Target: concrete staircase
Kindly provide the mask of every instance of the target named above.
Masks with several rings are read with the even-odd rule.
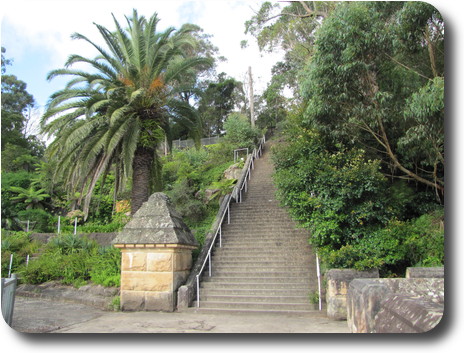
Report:
[[[231,214],[230,224],[224,224],[222,231],[222,247],[216,246],[212,258],[212,277],[205,271],[200,284],[200,311],[241,312],[262,312],[307,313],[317,310],[317,305],[310,303],[310,295],[317,291],[317,278],[315,257],[307,240],[309,231],[296,228],[295,222],[291,220],[286,210],[280,207],[275,197],[275,190],[272,180],[273,166],[270,160],[270,143],[268,142],[261,158],[255,161],[255,167],[251,175],[248,190],[241,203],[231,203]]]

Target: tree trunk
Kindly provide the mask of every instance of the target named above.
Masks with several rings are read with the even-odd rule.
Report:
[[[131,195],[131,215],[135,214],[142,204],[147,201],[150,195],[150,182],[151,170],[154,158],[154,151],[151,149],[138,146],[134,154],[133,167],[132,194]]]

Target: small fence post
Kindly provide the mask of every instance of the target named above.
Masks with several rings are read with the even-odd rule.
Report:
[[[75,217],[74,226],[74,235],[76,235],[77,231],[77,217]]]
[[[10,254],[10,260],[9,265],[8,278],[12,277],[11,276],[11,272],[13,259],[13,254]]]
[[[60,216],[58,216],[58,222],[57,229],[57,233],[60,234]]]

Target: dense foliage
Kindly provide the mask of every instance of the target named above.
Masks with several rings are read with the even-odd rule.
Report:
[[[118,231],[127,222],[131,207],[130,199],[136,200],[133,213],[153,190],[166,192],[201,244],[217,210],[219,198],[231,190],[235,181],[223,179],[224,170],[233,164],[233,149],[252,147],[262,130],[278,128],[283,132],[281,142],[273,149],[279,198],[301,225],[311,230],[310,241],[327,267],[379,268],[382,275],[402,275],[406,267],[439,265],[444,263],[444,21],[437,9],[423,2],[266,2],[245,25],[247,33],[254,34],[262,51],[284,50],[284,58],[272,68],[272,79],[260,98],[255,97],[258,130],[251,127],[248,121],[246,85],[224,74],[214,72],[217,50],[198,26],[188,25],[157,32],[157,15],[146,19],[133,12],[124,29],[115,19],[116,32],[96,25],[108,48],[95,47],[102,56],[91,60],[77,54],[70,57],[64,69],[54,70],[48,77],[67,75],[74,77],[69,84],[52,96],[43,119],[43,129],[55,138],[45,153],[45,145],[29,129],[34,103],[25,83],[5,71],[12,61],[2,56],[2,229],[26,230],[26,219],[34,231],[53,232],[60,214],[63,233],[72,234],[74,218],[78,217],[78,233]],[[115,264],[119,261],[119,251],[100,248],[93,243],[70,235],[62,236],[45,247],[30,241],[26,232],[2,235],[2,274],[11,253],[15,254],[13,266],[31,283],[54,279],[78,285],[90,280],[107,285],[118,284]],[[169,148],[173,138],[194,138],[195,148],[178,151]],[[225,134],[221,143],[201,148],[200,137]],[[24,268],[25,256],[40,249],[42,256]],[[92,70],[84,71],[72,68],[76,63],[89,65]],[[91,40],[77,33],[75,38],[94,44]]]
[[[283,145],[275,149],[274,158],[277,171],[275,177],[280,199],[288,206],[292,215],[311,231],[311,241],[328,267],[380,268],[382,275],[401,275],[407,266],[444,264],[443,200],[444,190],[444,22],[437,10],[426,3],[351,2],[338,4],[330,13],[324,13],[318,30],[312,32],[313,50],[299,74],[302,103],[287,120]]]
[[[120,276],[120,250],[112,247],[101,247],[95,242],[77,235],[67,234],[52,238],[48,244],[41,244],[35,241],[31,241],[28,233],[15,232],[2,234],[2,277],[7,277],[10,254],[14,253],[12,271],[18,274],[24,283],[38,284],[52,280],[57,280],[65,284],[80,286],[90,281],[95,284],[100,284],[106,286],[119,286]],[[27,255],[31,256],[36,253],[40,253],[39,257],[26,264],[25,260]]]
[[[197,66],[211,64],[211,59],[188,55],[190,48],[195,48],[197,41],[191,34],[198,28],[187,25],[177,30],[171,27],[161,32],[157,31],[159,20],[156,13],[149,18],[139,16],[135,9],[131,17],[126,17],[128,28],[124,28],[114,18],[115,32],[97,24],[96,26],[105,43],[103,48],[82,34],[74,33],[73,38],[85,41],[99,52],[94,60],[75,54],[70,56],[63,69],[58,69],[49,73],[48,78],[67,76],[71,78],[66,87],[52,95],[41,122],[44,133],[55,137],[48,149],[49,156],[57,161],[56,175],[62,179],[69,193],[81,192],[82,211],[87,215],[93,190],[99,178],[106,175],[112,170],[115,176],[115,190],[120,191],[130,176],[132,181],[131,198],[131,212],[135,213],[155,189],[158,169],[157,147],[169,135],[171,111],[188,110],[190,105],[177,99],[176,88],[187,90],[179,84],[184,73]],[[77,63],[89,66],[86,71],[74,68]]]
[[[224,178],[224,171],[234,163],[234,150],[240,148],[253,148],[258,140],[258,130],[252,128],[248,120],[242,115],[232,113],[225,122],[226,135],[220,143],[206,146],[200,149],[192,148],[184,150],[175,151],[161,160],[162,168],[163,191],[169,196],[178,213],[183,217],[187,224],[193,231],[199,243],[203,244],[204,237],[211,225],[218,209],[221,196],[231,192],[236,180]]]

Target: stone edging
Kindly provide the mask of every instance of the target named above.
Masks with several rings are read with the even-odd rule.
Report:
[[[27,284],[18,285],[16,292],[17,296],[42,299],[62,302],[66,302],[82,304],[92,306],[102,310],[113,311],[112,304],[113,298],[119,294],[119,288],[109,287],[104,287],[100,285],[86,285],[79,288],[64,285],[56,281],[49,282],[37,285]]]

